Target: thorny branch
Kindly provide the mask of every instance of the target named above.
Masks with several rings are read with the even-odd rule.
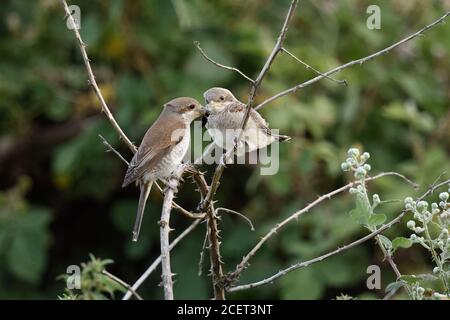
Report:
[[[114,281],[118,283],[127,289],[139,300],[143,300],[141,296],[127,283],[116,276],[110,273],[106,270],[102,270],[102,274],[103,274]]]
[[[220,251],[219,231],[213,203],[227,160],[232,150],[223,156],[222,162],[216,167],[210,187],[206,182],[202,173],[192,174],[199,188],[202,198],[200,210],[205,213],[207,218],[211,265],[215,295],[215,299],[225,299],[223,288],[239,277],[240,273],[246,269],[251,258],[267,240],[286,224],[312,208],[321,202],[353,186],[354,182],[320,197],[309,205],[295,213],[277,225],[265,236],[256,245],[243,259],[233,272],[223,278]],[[255,81],[237,68],[226,66],[216,62],[206,55],[198,42],[194,43],[204,58],[218,67],[236,72],[251,83],[251,87],[245,113],[238,138],[235,142],[237,146],[246,125],[258,90],[264,77],[269,70],[277,55],[281,52],[285,52],[299,62],[319,74],[314,78],[279,93],[265,100],[254,108],[258,109],[279,98],[326,78],[345,85],[345,80],[337,80],[329,76],[356,64],[360,64],[386,53],[398,46],[422,34],[443,21],[449,16],[450,12],[413,34],[384,49],[363,58],[349,62],[324,73],[318,71],[305,63],[286,50],[283,46],[287,31],[299,0],[292,0],[276,43]],[[181,177],[187,166],[183,167],[171,181],[171,185],[166,189],[161,219],[161,256],[152,264],[127,293],[123,299],[127,299],[158,265],[162,260],[163,270],[162,274],[165,296],[167,298],[173,298],[173,292],[170,265],[170,251],[179,241],[199,224],[201,219],[197,220],[177,238],[170,245],[168,235],[170,229],[168,224],[171,208],[174,207],[189,216],[193,217],[191,213],[172,201],[178,182],[177,177]],[[88,74],[89,82],[101,104],[102,110],[119,136],[126,144],[133,153],[137,150],[135,145],[129,140],[116,121],[106,103],[97,84],[85,49],[85,45],[77,29],[73,28]],[[290,267],[295,269],[303,267],[322,260],[330,255],[350,248],[377,235],[399,220],[404,213],[366,237],[326,255],[316,258],[321,260],[304,262]],[[388,175],[396,175],[414,185],[410,180],[395,172],[386,172],[367,179],[369,181]],[[74,26],[75,22],[65,0],[61,0],[68,18]],[[431,187],[421,198],[425,197],[435,189],[448,182],[447,181]],[[103,139],[106,146],[115,153],[126,163],[127,161]],[[228,291],[237,291],[241,287],[248,286],[253,287],[258,285],[250,284],[232,288]],[[267,284],[279,276],[275,275],[267,280]],[[290,272],[288,269],[279,272]]]
[[[377,236],[400,221],[407,212],[406,210],[402,210],[400,214],[396,218],[385,224],[378,229],[367,235],[351,243],[320,256],[304,262],[297,263],[267,278],[257,282],[236,286],[228,289],[227,292],[233,292],[252,288],[268,284],[292,271],[310,266],[312,264],[322,261],[327,258],[354,247],[364,242]],[[417,199],[417,202],[424,199],[436,189],[441,187],[450,183],[450,179],[430,186],[424,194]],[[368,179],[373,180],[382,176],[386,176],[388,174],[381,174]],[[398,269],[395,270],[399,273]],[[349,186],[347,185],[343,187]],[[343,189],[341,188],[337,190]]]
[[[170,212],[173,205],[183,213],[190,213],[173,202],[174,190],[178,184],[178,180],[174,178],[172,180],[172,188],[168,188],[165,193],[163,206],[160,224],[161,248],[162,276],[165,296],[166,299],[173,299],[173,289],[172,274],[170,268],[170,258],[169,239],[168,235],[170,230],[168,223],[169,224]],[[101,104],[102,110],[119,136],[126,144],[133,153],[137,151],[136,147],[128,138],[118,124],[107,105],[105,100],[96,82],[95,77],[86,50],[86,44],[84,43],[78,30],[74,19],[65,0],[61,0],[65,13],[71,24],[81,52],[82,56],[89,78],[89,82]],[[103,137],[101,137],[105,145],[117,155],[122,161],[127,162]],[[182,176],[184,170],[188,166],[183,166],[178,173],[178,177]]]
[[[351,61],[343,65],[337,67],[318,76],[284,91],[281,92],[265,100],[255,107],[255,110],[257,110],[279,98],[291,93],[294,93],[298,90],[306,87],[317,82],[322,79],[330,76],[341,71],[342,70],[354,65],[359,64],[361,65],[367,61],[377,57],[386,53],[390,51],[398,46],[403,44],[417,37],[422,35],[430,29],[439,24],[444,22],[444,21],[450,14],[450,12],[448,12],[441,17],[433,22],[407,37],[383,49],[363,58]]]
[[[200,42],[196,41],[195,40],[194,44],[197,48],[203,57],[210,62],[220,68],[236,72],[251,83],[253,84],[255,81],[240,70],[237,68],[224,65],[215,61],[208,56],[201,47],[200,44]]]
[[[219,186],[221,177],[223,173],[228,158],[231,154],[233,150],[229,150],[224,155],[222,160],[216,168],[207,194],[202,203],[202,212],[207,210],[208,218],[208,224],[210,240],[210,256],[211,260],[215,295],[215,299],[224,299],[225,295],[223,286],[225,286],[222,271],[222,265],[220,257],[220,244],[218,234],[219,233],[217,219],[212,208],[213,200]],[[290,6],[276,43],[272,51],[266,61],[257,78],[252,83],[250,94],[246,107],[246,111],[240,127],[240,132],[235,142],[235,148],[240,140],[248,120],[254,99],[264,77],[270,68],[277,55],[281,50],[283,44],[286,37],[288,28],[299,0],[293,0]],[[211,58],[207,59],[217,66],[221,64],[215,63]],[[201,53],[206,57],[205,53]]]
[[[312,70],[316,73],[330,80],[339,84],[347,86],[348,84],[346,80],[339,80],[332,78],[334,77],[327,76],[322,73],[308,64],[303,61],[296,56],[285,48],[283,47],[282,46],[281,50],[295,60],[301,64],[307,69],[311,69]]]
[[[130,141],[121,128],[113,116],[105,101],[101,92],[96,82],[94,74],[85,48],[88,46],[84,43],[78,30],[74,19],[65,0],[61,0],[66,15],[71,23],[75,27],[72,28],[76,37],[89,78],[89,83],[96,95],[100,102],[103,111],[114,129],[118,134],[120,139],[124,141],[125,143],[134,154],[137,149],[135,145]]]
[[[249,265],[250,260],[259,250],[266,241],[278,232],[286,225],[290,222],[299,218],[299,216],[307,212],[322,202],[355,186],[360,182],[355,181],[349,183],[344,186],[319,197],[315,200],[302,209],[294,213],[282,221],[278,223],[264,236],[261,239],[249,252],[248,254],[244,256],[240,263],[236,266],[235,270],[227,275],[228,281],[231,283],[236,280],[239,276]],[[404,176],[398,173],[394,172],[384,172],[372,177],[367,178],[366,181],[370,181],[378,179],[382,177],[389,176],[395,176],[399,177],[417,189],[417,185],[408,179]]]
[[[161,254],[147,269],[132,286],[131,288],[136,291],[142,284],[158,266],[161,262]],[[199,225],[201,221],[200,219],[197,219],[178,236],[170,243],[169,249],[170,251],[183,239]],[[124,294],[123,300],[127,300],[131,297],[132,293],[129,289],[125,295]]]

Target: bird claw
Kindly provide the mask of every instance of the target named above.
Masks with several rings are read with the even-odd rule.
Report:
[[[173,175],[166,179],[161,179],[164,183],[166,185],[165,192],[169,190],[170,189],[174,191],[176,194],[178,191],[178,184],[179,178]]]

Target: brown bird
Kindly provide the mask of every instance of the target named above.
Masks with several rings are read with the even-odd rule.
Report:
[[[224,149],[229,150],[234,146],[236,138],[239,133],[241,123],[245,114],[246,105],[234,97],[234,96],[229,90],[222,88],[216,87],[207,90],[204,94],[206,104],[205,106],[209,114],[206,128],[216,144]],[[275,141],[287,141],[291,139],[289,136],[274,134],[267,123],[258,112],[252,109],[245,129],[242,136],[242,140],[247,144],[249,148],[248,152],[265,147]],[[238,148],[242,148],[241,144]]]
[[[137,151],[131,161],[125,176],[122,186],[123,188],[136,180],[140,187],[140,195],[137,214],[132,237],[133,241],[137,241],[143,217],[146,202],[150,192],[153,182],[159,179],[165,180],[169,178],[178,165],[180,165],[188,149],[190,140],[190,125],[193,120],[205,114],[205,110],[196,99],[186,97],[180,97],[172,100],[164,105],[164,108],[159,117],[147,131]]]

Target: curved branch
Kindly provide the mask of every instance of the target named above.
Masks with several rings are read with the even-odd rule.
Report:
[[[197,48],[203,57],[210,62],[220,68],[227,70],[233,71],[237,73],[247,80],[251,83],[253,84],[255,81],[237,68],[224,65],[219,63],[215,61],[207,55],[201,47],[199,41],[194,41],[194,44]]]
[[[377,236],[401,220],[407,212],[406,210],[402,210],[400,214],[395,219],[369,234],[351,243],[320,256],[304,262],[297,263],[267,278],[257,282],[232,287],[227,290],[229,292],[233,292],[252,288],[268,284],[294,270],[304,268],[318,262],[356,246],[368,240]],[[421,201],[436,189],[441,187],[450,183],[450,178],[440,183],[431,185],[426,192],[422,196],[417,199],[417,201]],[[384,173],[367,179],[366,181],[376,179],[387,175]],[[403,177],[400,173],[398,176]],[[343,189],[341,188],[337,190]]]
[[[274,235],[282,228],[290,222],[297,219],[301,215],[308,212],[308,211],[322,202],[353,187],[358,184],[358,181],[354,181],[349,183],[346,185],[328,193],[319,197],[315,200],[302,209],[294,213],[279,223],[278,223],[252,248],[248,254],[244,256],[240,263],[236,266],[235,270],[227,275],[230,282],[235,281],[243,271],[247,268],[249,264],[249,260],[255,255],[265,242]],[[372,177],[367,178],[366,181],[370,181],[378,179],[382,177],[389,176],[397,176],[416,187],[418,186],[404,176],[398,173],[394,172],[384,172]]]
[[[119,136],[120,139],[123,140],[130,150],[134,153],[138,150],[136,147],[128,138],[119,125],[115,119],[106,103],[98,86],[96,82],[94,74],[86,50],[86,44],[84,43],[78,30],[74,19],[71,13],[65,0],[61,0],[63,6],[65,11],[66,15],[70,21],[81,52],[82,57],[88,74],[89,79],[89,83],[100,102],[102,110],[105,114],[112,126]]]
[[[388,52],[398,46],[419,36],[424,34],[428,30],[441,23],[450,15],[450,12],[447,13],[435,21],[409,36],[385,48],[370,55],[357,60],[351,61],[343,65],[337,67],[329,71],[315,77],[309,80],[277,94],[265,100],[255,107],[255,111],[259,109],[273,101],[288,94],[296,92],[298,90],[317,82],[322,79],[330,76],[341,71],[342,70],[354,65],[359,64],[361,65],[367,61],[377,57]]]
[[[371,239],[375,237],[396,223],[400,221],[402,217],[407,213],[404,209],[398,217],[394,219],[389,223],[384,225],[375,231],[355,241],[320,256],[304,262],[300,262],[293,265],[267,278],[260,281],[243,285],[236,286],[231,288],[226,291],[233,292],[242,290],[249,289],[271,283],[277,279],[283,276],[292,271],[303,268],[307,267],[315,263],[319,262],[332,256],[352,248]]]

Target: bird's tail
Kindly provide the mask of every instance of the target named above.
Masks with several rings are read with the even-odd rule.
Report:
[[[133,230],[132,237],[132,239],[135,243],[138,239],[140,230],[143,218],[146,202],[152,187],[153,182],[148,182],[150,183],[141,183],[140,186],[140,195],[137,214]]]
[[[279,142],[283,142],[290,141],[291,139],[291,137],[290,136],[282,135],[274,135],[276,140],[281,141]]]

